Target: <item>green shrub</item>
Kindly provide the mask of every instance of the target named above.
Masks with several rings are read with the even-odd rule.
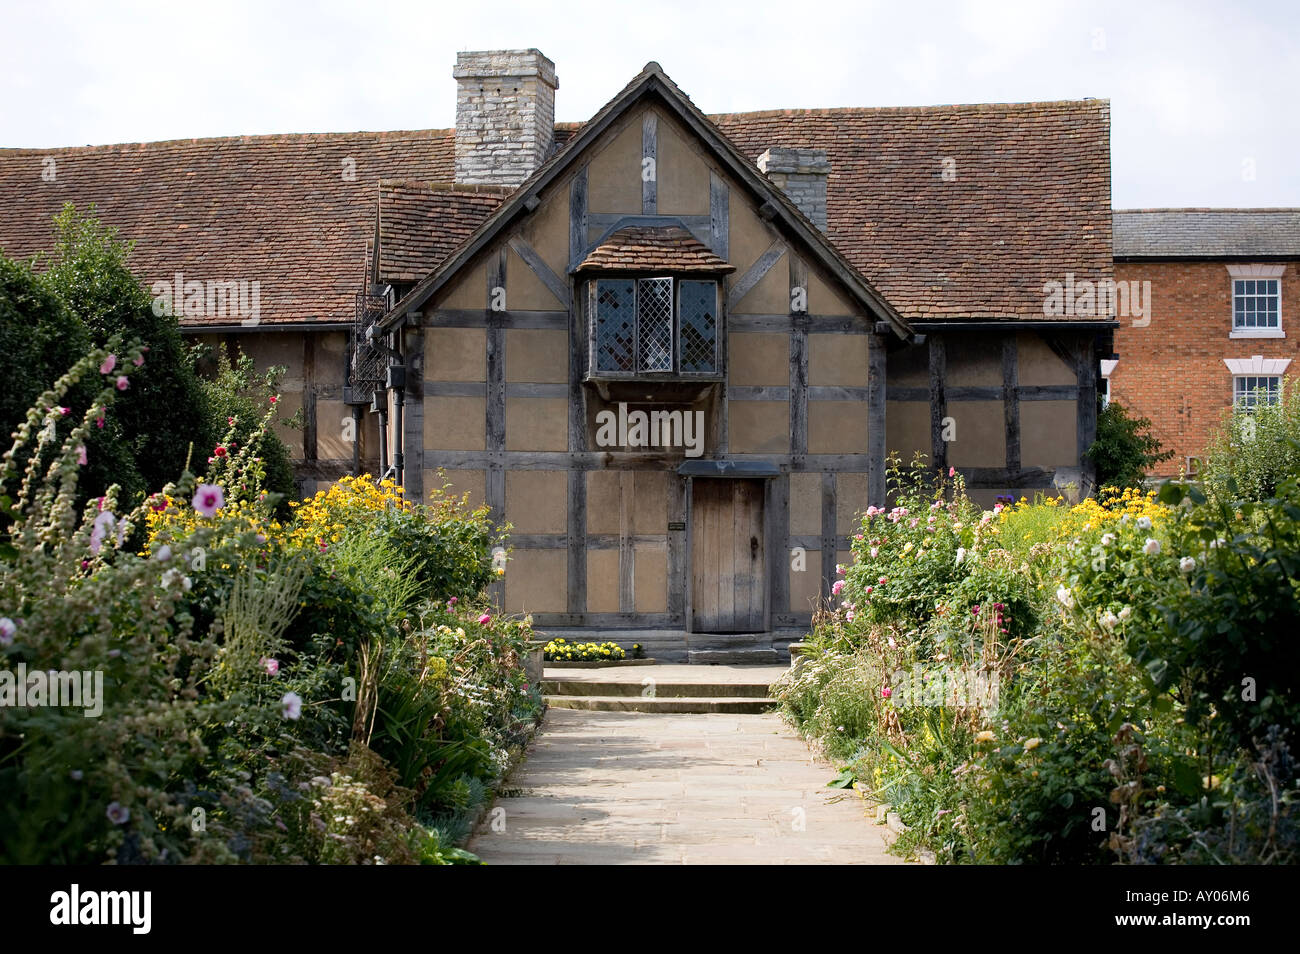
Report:
[[[1084,455],[1095,465],[1097,486],[1140,487],[1150,470],[1156,465],[1173,457],[1173,451],[1162,451],[1160,441],[1147,432],[1152,423],[1149,419],[1131,417],[1121,404],[1112,400],[1097,415],[1097,437]]]
[[[1208,443],[1202,476],[1207,492],[1218,499],[1229,502],[1242,497],[1257,501],[1273,497],[1286,477],[1300,473],[1300,391],[1291,390],[1278,404],[1261,404],[1249,409],[1237,408],[1228,412]]]

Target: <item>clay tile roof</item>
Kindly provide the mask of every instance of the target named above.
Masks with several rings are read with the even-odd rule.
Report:
[[[1235,258],[1255,256],[1300,256],[1300,209],[1276,208],[1272,209],[1162,209],[1118,210],[1114,211],[1114,254],[1116,258]]]
[[[183,272],[187,280],[259,280],[262,323],[350,321],[355,313],[355,295],[364,288],[367,243],[374,238],[377,190],[380,180],[446,181],[453,177],[453,130],[425,130],[243,137],[52,149],[0,149],[0,247],[9,257],[22,258],[52,248],[52,218],[67,201],[83,212],[93,203],[100,219],[137,244],[130,263],[147,285]],[[185,319],[185,325],[229,324],[231,319]],[[55,181],[41,179],[52,158]]]
[[[719,257],[682,227],[642,227],[632,226],[620,229],[592,251],[575,271],[590,270],[700,272],[716,274],[732,272],[736,268]]]
[[[397,181],[381,181],[379,185],[379,246],[378,279],[380,283],[417,281],[423,278],[479,227],[513,189],[498,186]]]
[[[1112,276],[1109,101],[1101,100],[919,107],[786,110],[709,116],[751,161],[770,147],[825,149],[831,169],[828,181],[828,238],[908,321],[1015,318],[1043,320],[1043,283],[1074,273],[1076,279]]]
[[[0,149],[0,248],[10,257],[27,257],[52,245],[51,217],[68,201],[83,210],[93,203],[102,220],[136,243],[132,264],[147,284],[184,272],[187,280],[258,280],[263,322],[349,321],[367,269],[367,243],[375,239],[377,199],[387,212],[388,241],[381,240],[379,269],[385,280],[403,280],[433,266],[497,197],[487,191],[464,193],[430,185],[404,189],[394,183],[446,183],[453,178],[453,130],[244,137],[53,149]],[[1003,105],[795,110],[719,115],[708,117],[751,161],[770,147],[825,149],[830,163],[827,235],[839,251],[907,320],[1042,318],[1043,284],[1072,272],[1078,280],[1112,275],[1108,101],[1093,100]],[[567,143],[582,126],[557,124],[557,142]],[[55,181],[41,178],[54,159]]]

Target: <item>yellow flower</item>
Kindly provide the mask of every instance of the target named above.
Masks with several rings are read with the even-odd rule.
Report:
[[[995,740],[995,734],[990,730],[985,730],[976,734],[975,739],[976,743],[980,743],[991,742]]]
[[[1037,748],[1041,743],[1041,739],[1036,737],[1025,740],[1024,747],[1025,751],[1031,751]]]

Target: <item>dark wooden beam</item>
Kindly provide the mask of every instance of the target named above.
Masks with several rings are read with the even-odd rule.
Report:
[[[657,179],[658,175],[657,160],[657,115],[648,109],[643,116],[642,131],[642,214],[658,214],[657,192]],[[650,160],[649,168],[652,174],[647,174],[646,159]]]
[[[576,173],[570,184],[569,265],[570,269],[575,268],[581,261],[586,252],[589,236],[588,213],[588,181],[587,166],[583,165]]]
[[[568,281],[555,274],[530,243],[518,236],[514,236],[509,239],[509,245],[520,257],[530,269],[566,309],[570,307],[570,287]]]
[[[836,475],[832,472],[823,472],[822,477],[821,514],[821,542],[822,596],[829,596],[835,577],[835,567],[837,550],[836,517]]]
[[[868,381],[867,392],[868,438],[868,453],[869,461],[867,475],[869,505],[883,507],[886,499],[886,483],[885,460],[887,452],[886,390],[887,366],[886,337],[881,334],[872,334],[868,339]]]
[[[727,307],[728,313],[748,294],[787,251],[785,243],[778,239],[749,267],[745,273],[731,283],[727,293]]]
[[[723,260],[729,260],[729,188],[717,172],[710,170],[710,249]]]
[[[1015,332],[1002,336],[1002,360],[1004,421],[1006,448],[1005,459],[1007,469],[1014,473],[1019,472],[1021,465],[1021,434],[1019,404],[1020,399],[1018,375],[1018,346]]]
[[[946,443],[943,438],[944,419],[947,415],[947,409],[945,389],[946,373],[946,351],[943,337],[932,333],[928,336],[929,360],[929,396],[931,439],[931,467],[936,468],[947,469],[947,452]]]

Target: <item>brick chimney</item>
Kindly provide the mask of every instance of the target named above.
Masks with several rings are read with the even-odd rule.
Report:
[[[771,148],[757,158],[757,165],[794,203],[809,220],[825,233],[827,226],[827,184],[830,168],[826,151],[813,149]]]
[[[553,62],[536,49],[458,52],[454,74],[458,84],[455,137],[455,182],[471,184],[519,185],[549,157],[554,141],[554,99],[558,83]]]

